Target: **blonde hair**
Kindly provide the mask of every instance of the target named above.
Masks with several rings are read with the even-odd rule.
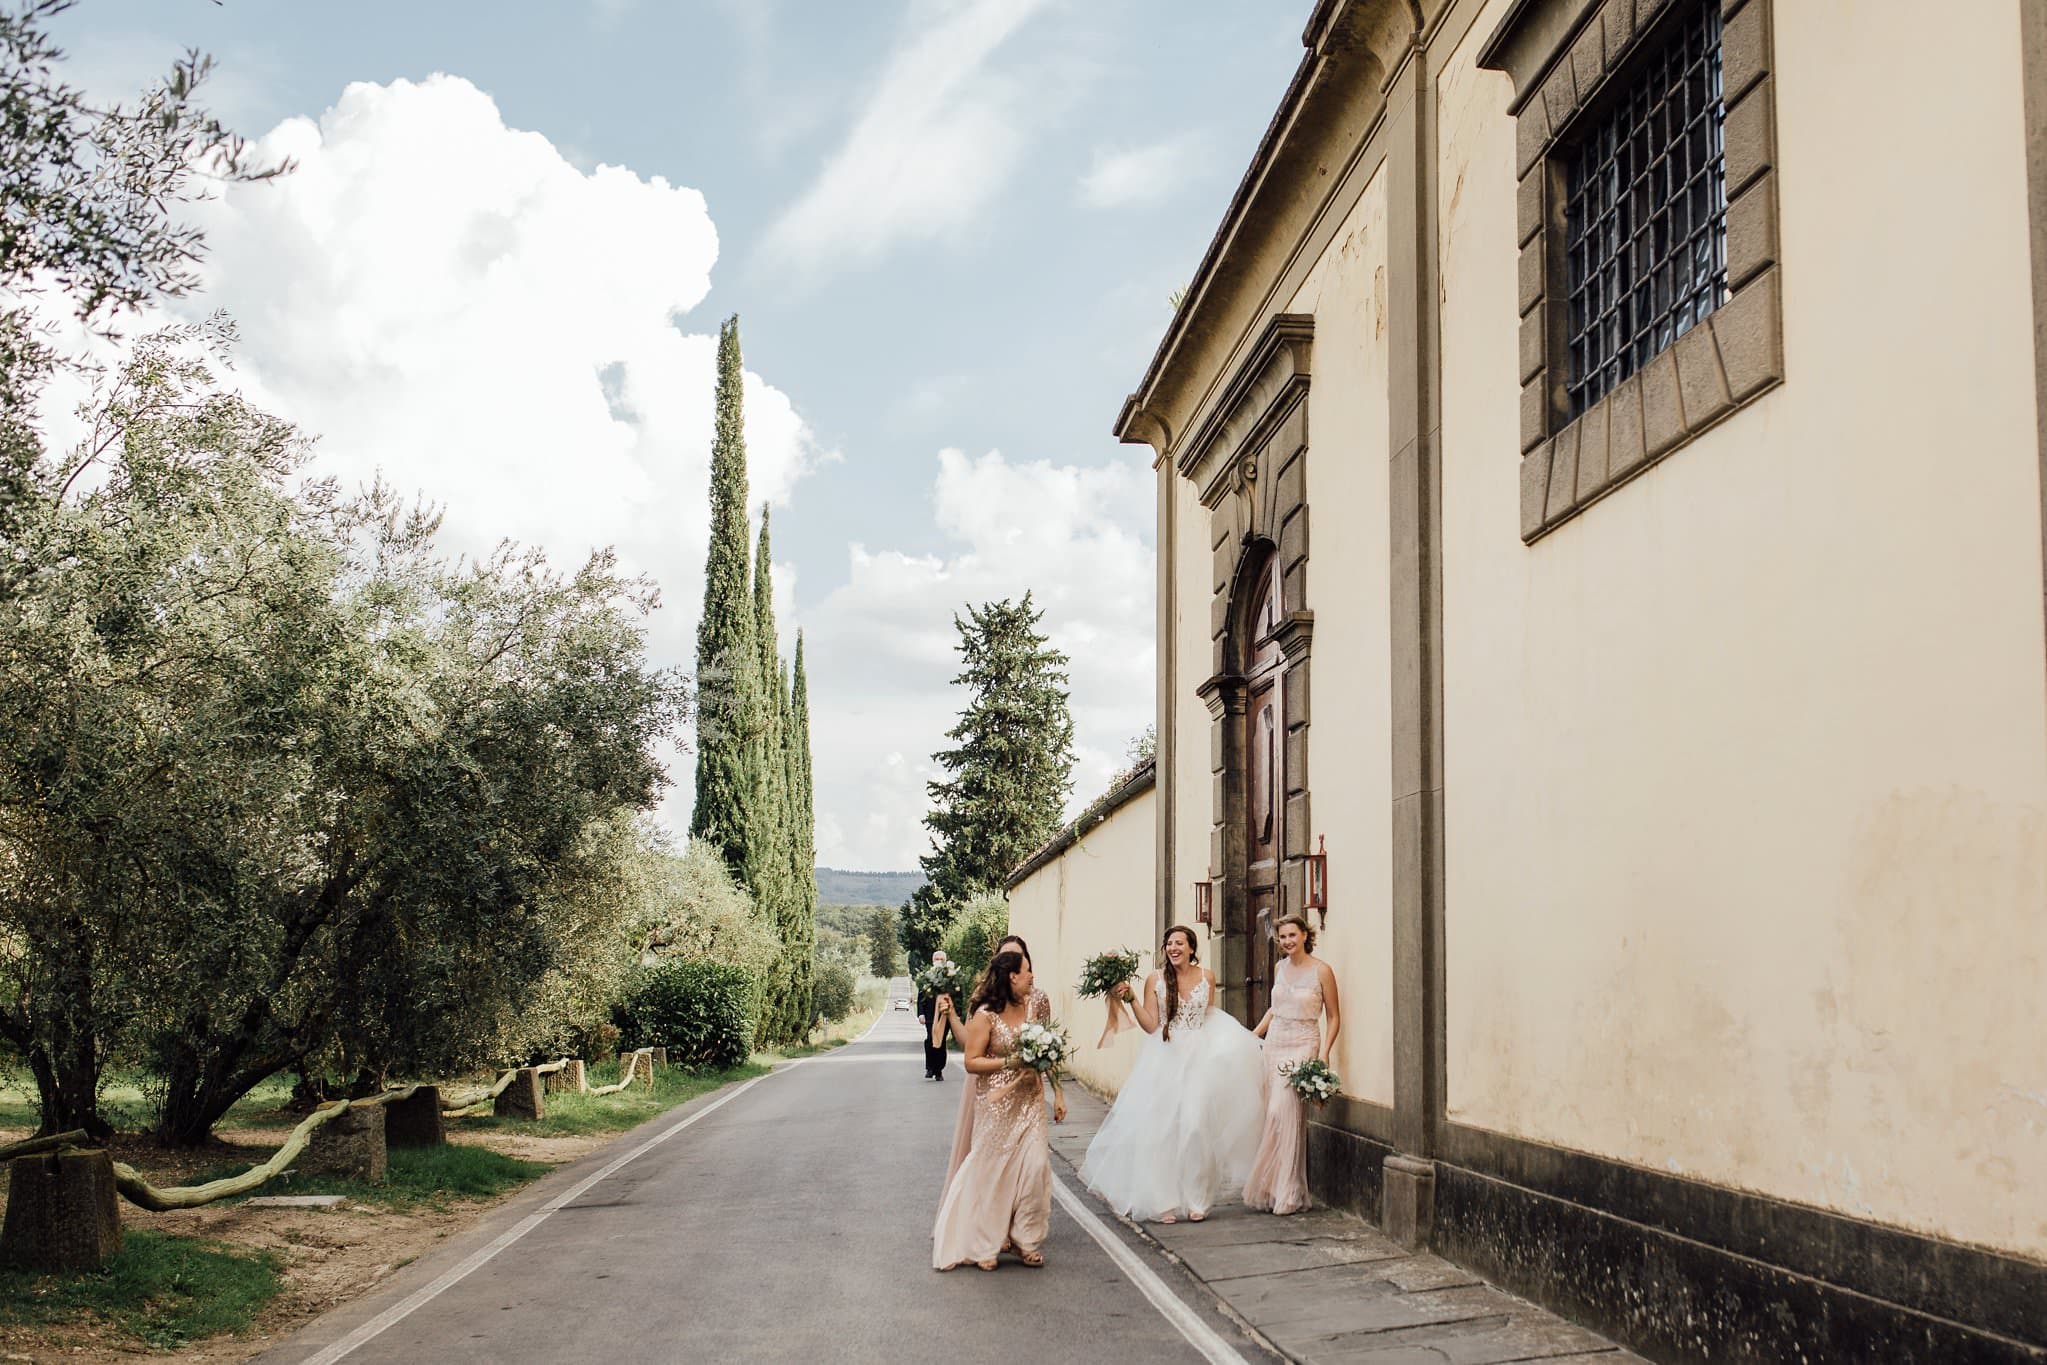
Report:
[[[1304,917],[1298,914],[1288,914],[1277,921],[1274,926],[1274,935],[1275,939],[1280,928],[1290,924],[1299,927],[1303,934],[1305,951],[1313,953],[1317,935]]]

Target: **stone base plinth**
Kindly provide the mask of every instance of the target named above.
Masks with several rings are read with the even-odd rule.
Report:
[[[446,1138],[442,1113],[440,1088],[435,1085],[420,1085],[409,1098],[385,1104],[385,1138],[387,1147],[419,1147],[445,1144]]]
[[[542,1096],[541,1078],[536,1068],[526,1067],[519,1069],[508,1086],[497,1097],[494,1104],[494,1112],[497,1116],[535,1120],[544,1117],[544,1102]]]
[[[8,1200],[4,1223],[0,1225],[0,1264],[41,1271],[72,1272],[96,1269],[122,1248],[122,1234],[112,1162],[104,1151],[65,1150],[14,1159],[9,1165]]]

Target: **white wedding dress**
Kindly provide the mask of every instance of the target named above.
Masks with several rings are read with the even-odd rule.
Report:
[[[1202,1216],[1218,1200],[1243,1187],[1256,1152],[1261,1131],[1263,1059],[1261,1042],[1234,1018],[1214,1008],[1206,979],[1179,1000],[1168,1039],[1152,1033],[1140,1045],[1140,1057],[1088,1151],[1080,1172],[1085,1183],[1125,1217],[1154,1221],[1163,1215]],[[1163,1017],[1165,989],[1162,977],[1155,984],[1154,1008]]]

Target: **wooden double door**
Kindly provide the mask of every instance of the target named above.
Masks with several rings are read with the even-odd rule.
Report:
[[[1243,820],[1245,856],[1245,1006],[1248,1023],[1255,1024],[1269,1006],[1275,954],[1272,935],[1276,921],[1284,912],[1281,873],[1284,857],[1287,788],[1284,654],[1275,636],[1283,617],[1278,559],[1270,558],[1257,585],[1258,599],[1245,621],[1246,638],[1240,655],[1245,661],[1245,706],[1241,749],[1246,764]]]

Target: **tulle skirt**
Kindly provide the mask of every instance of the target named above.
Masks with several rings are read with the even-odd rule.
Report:
[[[1152,1034],[1141,1045],[1140,1057],[1080,1167],[1083,1181],[1120,1213],[1144,1221],[1167,1214],[1200,1215],[1244,1185],[1256,1151],[1261,1127],[1263,1059],[1260,1041],[1234,1018],[1217,1010],[1197,1029],[1177,1028],[1169,1041]]]

